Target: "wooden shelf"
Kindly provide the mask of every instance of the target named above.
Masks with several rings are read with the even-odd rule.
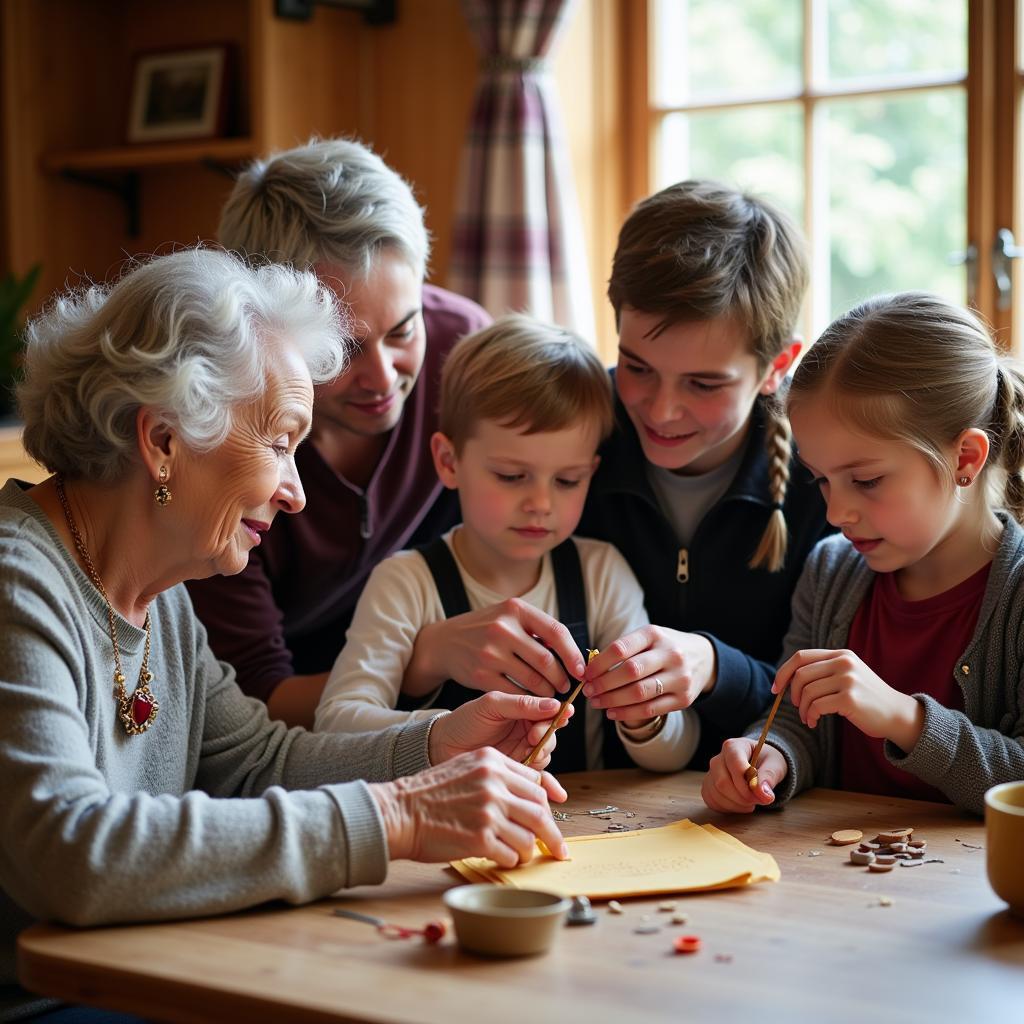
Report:
[[[48,152],[42,156],[41,162],[44,170],[74,182],[115,195],[124,206],[127,236],[134,238],[140,234],[140,174],[147,169],[199,164],[234,178],[233,166],[256,155],[256,147],[252,139],[246,137],[196,140]]]
[[[43,169],[52,172],[81,172],[132,171],[156,167],[166,167],[194,163],[229,163],[245,160],[256,155],[256,146],[251,138],[214,139],[128,145],[113,147],[58,151],[45,154],[42,159]]]

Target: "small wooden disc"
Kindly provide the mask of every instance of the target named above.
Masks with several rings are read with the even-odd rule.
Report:
[[[895,842],[908,841],[914,831],[912,827],[901,827],[887,830],[878,834],[876,841],[884,845],[888,845]]]
[[[836,831],[831,834],[831,842],[835,845],[848,845],[861,842],[863,838],[863,832],[856,829],[845,829]]]

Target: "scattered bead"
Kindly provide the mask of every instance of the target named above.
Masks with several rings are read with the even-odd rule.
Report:
[[[677,904],[675,901],[664,901],[659,904],[658,910],[664,912],[672,912],[676,910]]]
[[[610,900],[608,904],[608,911],[613,914],[623,914],[624,910],[621,904],[616,900]]]
[[[590,925],[596,923],[597,917],[593,910],[589,899],[585,896],[575,896],[572,901],[572,905],[567,915],[566,924],[574,926]]]
[[[689,914],[679,912],[672,914],[671,923],[677,925],[683,925],[687,924],[689,920]]]
[[[676,953],[685,954],[694,953],[700,950],[702,942],[699,936],[693,935],[685,935],[676,937],[673,943],[673,947]]]

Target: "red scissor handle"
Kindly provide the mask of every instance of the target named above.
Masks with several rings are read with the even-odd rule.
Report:
[[[444,921],[429,921],[423,929],[410,928],[391,923],[384,923],[376,927],[380,935],[390,939],[404,939],[416,936],[422,936],[425,942],[429,944],[436,944],[443,938],[447,930]]]

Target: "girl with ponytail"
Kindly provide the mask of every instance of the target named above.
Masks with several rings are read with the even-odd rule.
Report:
[[[987,787],[1024,777],[1024,528],[1024,375],[1019,364],[999,352],[977,317],[930,294],[907,293],[871,299],[831,325],[797,368],[786,401],[799,453],[825,498],[829,522],[842,533],[822,541],[810,555],[794,596],[791,625],[773,692],[789,687],[757,766],[760,784],[751,791],[744,776],[761,723],[751,724],[746,737],[726,741],[704,781],[704,799],[715,810],[737,812],[784,801],[811,785],[949,802],[980,815]]]
[[[726,737],[737,733],[764,708],[788,623],[790,600],[805,558],[828,529],[820,497],[808,487],[791,484],[794,465],[788,421],[776,396],[802,347],[794,333],[807,283],[805,244],[792,219],[763,200],[711,181],[683,181],[647,198],[634,209],[621,229],[608,290],[619,330],[619,359],[615,371],[617,427],[603,449],[578,532],[617,544],[641,583],[651,623],[611,645],[588,665],[584,693],[612,718],[639,731],[656,725],[661,716],[693,704],[704,733],[692,767],[704,767]]]

